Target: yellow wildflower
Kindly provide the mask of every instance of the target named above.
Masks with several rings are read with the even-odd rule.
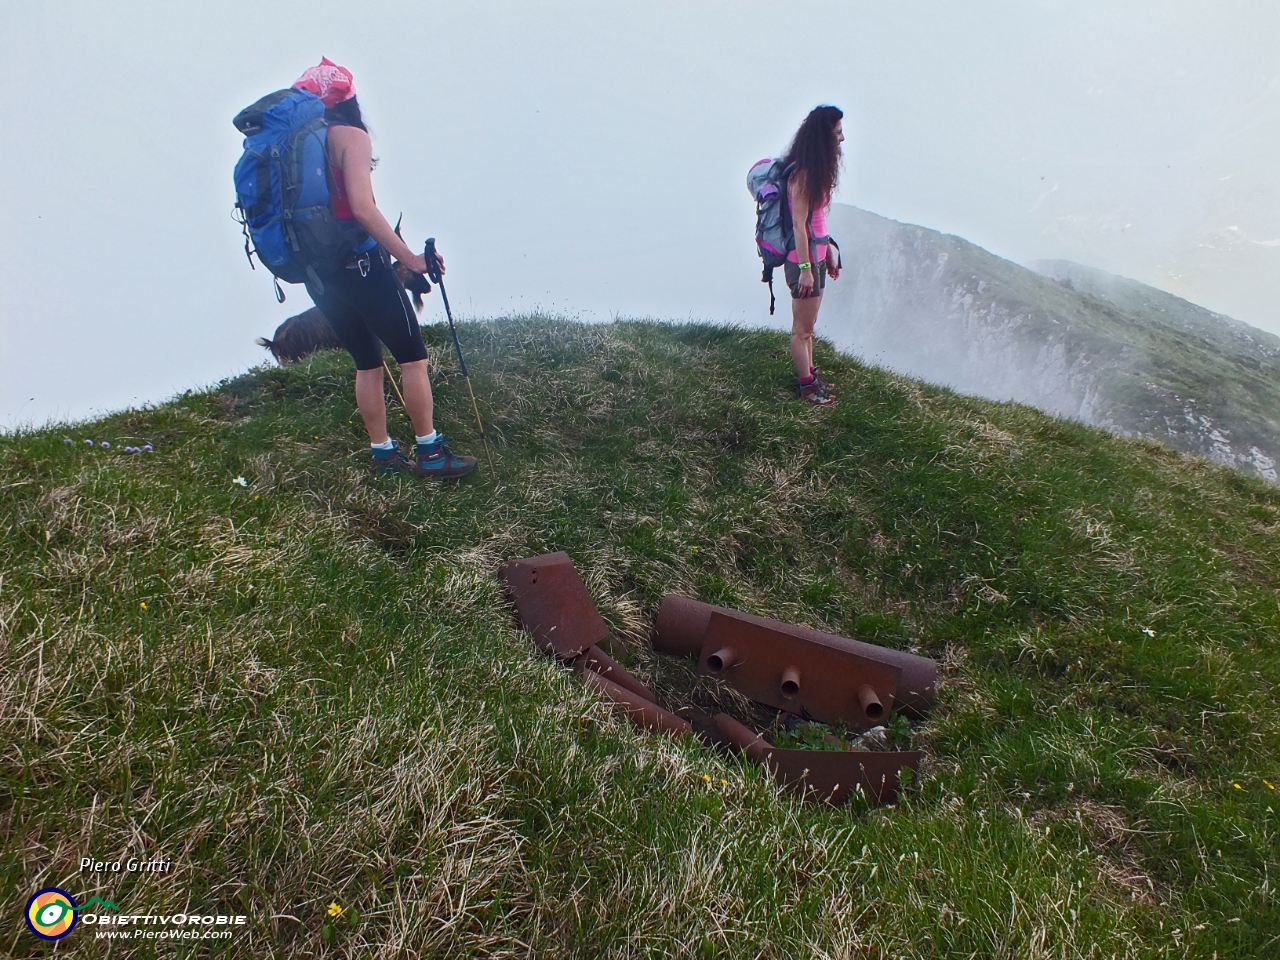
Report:
[[[1238,783],[1233,782],[1232,786],[1236,789],[1239,790],[1243,790],[1242,786]]]
[[[139,606],[141,610],[146,610],[148,605],[144,602],[140,602]]]
[[[711,782],[711,777],[708,775],[704,774],[703,776],[702,774],[702,780],[707,783]]]
[[[335,918],[342,913],[342,907],[336,902],[331,902],[327,911],[329,917]]]
[[[1268,788],[1274,791],[1276,789],[1274,785],[1268,781],[1264,779],[1263,782]]]

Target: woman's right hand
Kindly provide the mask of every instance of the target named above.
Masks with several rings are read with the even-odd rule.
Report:
[[[427,266],[424,255],[410,253],[408,256],[399,258],[409,269],[419,274],[428,274]],[[436,257],[439,267],[441,276],[446,274],[443,257],[437,249]]]
[[[814,276],[811,269],[806,268],[800,271],[797,283],[797,287],[801,297],[806,298],[811,296],[815,285]]]

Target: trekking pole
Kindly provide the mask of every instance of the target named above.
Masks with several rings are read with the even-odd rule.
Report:
[[[389,379],[394,392],[403,410],[408,411],[402,394],[396,380],[385,359],[383,361],[383,368]]]
[[[461,370],[473,410],[484,449],[490,476],[494,476],[491,456],[469,376],[452,316],[443,281],[438,258],[435,249],[435,238],[428,238],[425,245],[424,256],[427,268],[428,277],[439,287]]]

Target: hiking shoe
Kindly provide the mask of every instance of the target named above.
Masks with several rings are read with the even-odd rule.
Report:
[[[468,474],[476,468],[478,462],[476,457],[453,454],[443,441],[450,438],[441,438],[429,445],[417,445],[416,465],[419,477],[442,479],[459,478]]]
[[[834,394],[837,388],[835,384],[828,382],[823,379],[819,370],[816,366],[812,366],[810,371],[812,376],[822,385],[823,389],[829,393]]]
[[[797,389],[799,397],[814,405],[830,405],[834,402],[834,398],[827,390],[825,386],[819,378],[815,376],[808,384],[797,381]]]
[[[394,447],[390,452],[374,451],[369,467],[371,474],[375,476],[380,476],[406,472],[418,476],[422,475],[416,463],[408,458],[402,453],[398,442],[393,440]]]

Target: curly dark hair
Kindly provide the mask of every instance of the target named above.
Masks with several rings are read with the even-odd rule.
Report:
[[[785,164],[796,164],[793,174],[802,174],[811,208],[834,193],[838,180],[841,152],[834,133],[836,124],[843,118],[843,111],[833,105],[819,105],[810,112],[799,128],[785,155]]]

